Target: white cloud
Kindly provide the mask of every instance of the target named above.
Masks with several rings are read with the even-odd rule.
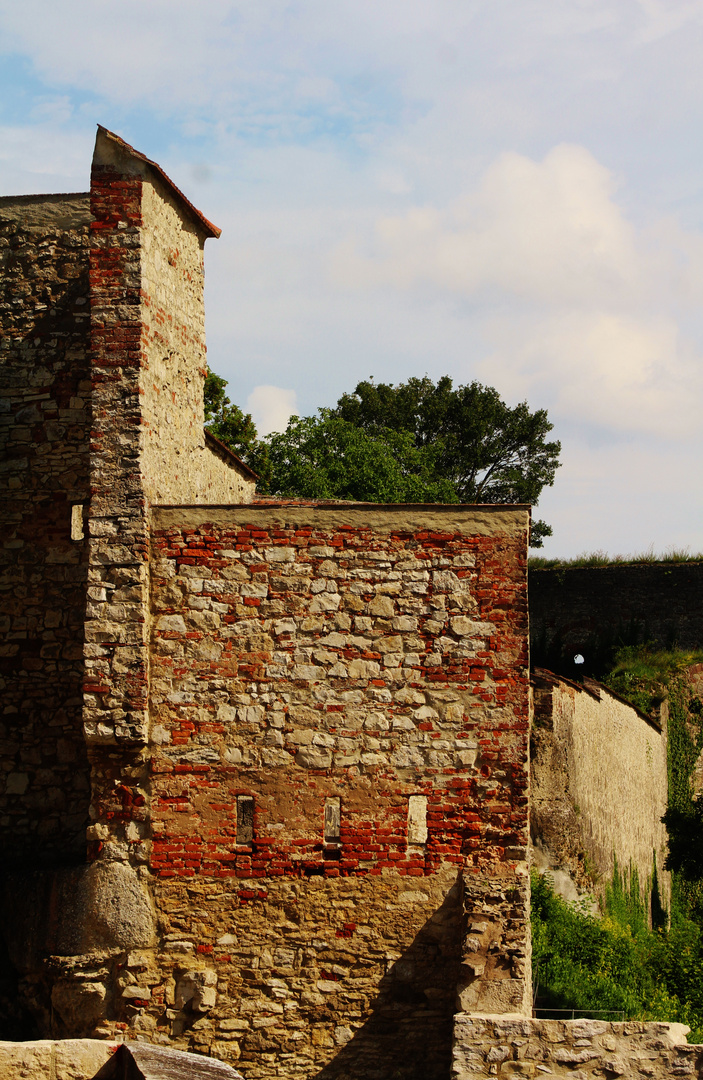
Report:
[[[478,186],[443,210],[432,206],[415,207],[402,217],[379,218],[368,254],[359,254],[359,242],[350,239],[335,253],[334,268],[339,281],[360,284],[392,284],[403,288],[432,285],[471,297],[480,290],[495,289],[529,300],[549,304],[596,302],[609,304],[641,295],[647,257],[638,249],[635,232],[613,199],[614,183],[612,176],[583,146],[561,145],[549,152],[541,163],[515,153],[504,153],[488,168]]]
[[[495,345],[492,353],[478,365],[479,374],[509,397],[525,397],[549,406],[553,417],[584,425],[595,425],[624,435],[633,432],[682,439],[696,432],[700,424],[700,412],[703,401],[703,365],[690,344],[683,342],[676,322],[663,317],[638,320],[622,315],[594,311],[570,313],[534,320],[492,321],[486,332]]]
[[[247,408],[251,413],[260,437],[276,432],[282,431],[286,428],[289,417],[296,413],[297,404],[296,391],[269,385],[259,385],[250,393],[247,399]]]

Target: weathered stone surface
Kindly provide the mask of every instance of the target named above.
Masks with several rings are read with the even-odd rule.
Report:
[[[0,1076],[11,1080],[90,1080],[116,1050],[116,1044],[94,1040],[73,1039],[62,1041],[42,1041],[18,1043],[0,1042]]]
[[[586,872],[584,851],[596,876],[606,883],[612,876],[616,859],[621,870],[635,869],[648,907],[655,856],[661,903],[668,909],[670,898],[670,874],[663,869],[667,851],[667,834],[662,819],[668,805],[667,732],[595,682],[581,687],[538,670],[533,677],[535,718],[532,739],[531,780],[531,832],[534,842],[545,846],[556,864],[568,870],[580,884],[593,888]]]
[[[548,1076],[585,1080],[592,1076],[634,1076],[661,1080],[676,1075],[703,1076],[703,1046],[689,1045],[684,1040],[689,1029],[685,1025],[654,1022],[609,1023],[602,1021],[583,1019],[560,1021],[489,1015],[469,1015],[460,1012],[455,1018],[451,1080],[483,1080],[495,1075]]]
[[[92,1080],[129,1080],[137,1076],[142,1080],[242,1080],[241,1074],[227,1064],[213,1059],[177,1051],[169,1048],[157,1047],[136,1043],[120,1045],[114,1054],[95,1076]]]

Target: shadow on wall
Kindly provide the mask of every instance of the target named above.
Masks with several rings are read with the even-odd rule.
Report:
[[[22,324],[21,342],[3,363],[3,394],[14,408],[8,420],[22,431],[23,441],[8,444],[1,449],[10,484],[3,497],[2,519],[7,546],[2,576],[7,587],[0,608],[0,619],[11,631],[0,656],[0,698],[4,707],[2,773],[0,784],[0,851],[4,866],[45,866],[84,862],[90,793],[90,774],[82,726],[83,643],[87,579],[87,546],[71,540],[71,505],[87,502],[89,487],[89,402],[84,398],[90,375],[86,350],[89,323],[77,324],[76,313],[85,317],[89,284],[86,258],[71,267],[71,254],[53,282],[20,264],[23,274],[9,278],[10,283],[23,280],[26,271],[36,290],[32,300],[51,306],[50,313]]]
[[[354,1034],[348,1027],[335,1027],[333,1040],[342,1047],[333,1059],[315,1075],[315,1080],[406,1080],[445,1080],[449,1076],[457,984],[459,978],[463,922],[462,883],[459,875],[443,903],[428,920],[402,955],[387,953],[387,971],[378,986],[378,994],[369,1019]],[[335,1019],[331,1010],[321,1006],[309,1020],[316,1022]],[[360,1012],[366,1002],[359,1000]]]

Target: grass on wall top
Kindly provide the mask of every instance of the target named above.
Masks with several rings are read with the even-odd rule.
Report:
[[[549,558],[537,555],[528,557],[528,569],[543,569],[579,567],[603,567],[613,565],[651,564],[658,563],[693,563],[703,561],[703,552],[691,553],[689,549],[673,547],[657,555],[651,547],[644,552],[628,555],[619,554],[611,555],[602,550],[586,552],[571,558]]]

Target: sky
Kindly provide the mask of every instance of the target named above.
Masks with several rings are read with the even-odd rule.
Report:
[[[508,403],[546,409],[562,444],[561,467],[537,510],[554,528],[543,554],[563,557],[601,549],[611,554],[703,548],[703,491],[699,480],[703,441],[703,0],[199,0],[0,0],[0,194],[87,190],[96,123],[104,124],[155,161],[223,233],[206,244],[206,321],[210,367],[228,380],[230,397],[253,414],[261,434],[284,427],[289,414],[311,415],[366,378],[395,383],[423,375],[493,385]]]

